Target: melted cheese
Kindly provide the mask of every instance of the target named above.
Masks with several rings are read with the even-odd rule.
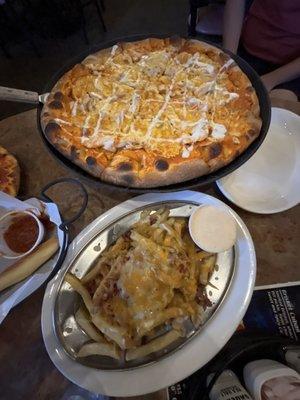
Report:
[[[186,147],[184,147],[184,148],[181,155],[184,158],[189,158],[191,153],[193,149],[193,145],[190,146]]]
[[[95,92],[90,92],[89,95],[94,98],[99,99],[101,100],[102,98],[102,96]],[[96,85],[96,80],[95,82],[95,87]]]
[[[71,114],[72,116],[76,116],[77,112],[78,101],[75,101],[73,104]]]
[[[122,111],[117,115],[115,119],[117,123],[119,126],[119,128],[122,124],[124,120],[124,114],[125,114],[124,110],[120,110]]]
[[[102,143],[102,145],[104,149],[110,151],[114,151],[115,149],[114,143],[114,139],[110,137],[111,138],[103,138]]]
[[[213,64],[211,63],[207,63],[200,60],[200,56],[199,53],[195,53],[192,57],[190,57],[188,61],[185,63],[185,67],[192,68],[198,68],[205,71],[208,75],[213,75],[215,71],[215,68]]]
[[[141,220],[135,224],[129,233],[129,238],[120,237],[115,244],[106,249],[105,258],[106,269],[105,277],[95,275],[91,287],[94,292],[92,301],[99,306],[101,318],[110,323],[102,324],[101,331],[115,341],[114,331],[105,331],[109,327],[119,333],[117,343],[122,348],[127,348],[133,344],[140,344],[140,339],[146,334],[153,334],[156,327],[163,328],[166,323],[172,322],[179,317],[185,318],[196,316],[199,312],[199,307],[195,300],[198,286],[198,274],[195,269],[196,256],[196,247],[187,233],[188,220],[184,218],[175,218],[166,217],[167,210],[161,210],[152,216],[156,219],[153,224],[150,216],[141,216]],[[126,343],[121,343],[121,338],[126,338]],[[181,321],[177,319],[177,326]],[[163,235],[158,233],[159,229]]]
[[[158,280],[152,268],[150,267],[143,268],[138,266],[129,265],[129,267],[127,262],[122,269],[120,278],[117,284],[119,288],[122,288],[122,292],[125,293],[127,298],[129,298],[129,303],[131,308],[131,312],[134,319],[151,318],[157,311],[164,309],[172,297],[172,291],[168,287]]]
[[[129,111],[132,113],[136,113],[134,112],[138,109],[137,108],[139,102],[140,96],[136,93],[134,93],[132,97],[131,102],[129,109]]]
[[[59,118],[55,118],[54,121],[59,124],[70,126],[72,126],[72,123],[69,122]]]
[[[218,85],[216,85],[215,88],[215,90],[217,94],[218,101],[220,105],[224,105],[235,99],[239,98],[239,94],[234,92],[230,92],[225,88],[222,87]]]
[[[111,56],[114,56],[118,48],[118,45],[114,45],[113,47],[112,45]]]
[[[116,44],[111,50],[110,55],[103,64],[99,65],[92,59],[87,60],[87,66],[91,60],[95,67],[92,77],[79,77],[74,86],[76,100],[71,106],[72,125],[82,129],[81,143],[88,148],[102,147],[107,150],[114,151],[118,148],[138,149],[143,148],[149,149],[167,157],[180,155],[184,158],[189,158],[191,151],[187,146],[203,140],[209,136],[209,127],[212,126],[211,137],[217,140],[223,139],[226,133],[226,128],[212,122],[215,113],[214,107],[226,104],[239,97],[238,93],[230,92],[222,86],[218,78],[230,64],[229,62],[223,65],[217,73],[215,64],[207,62],[207,58],[197,53],[191,56],[186,53],[178,53],[175,47],[169,51],[161,50],[135,56],[125,50],[119,51]],[[82,113],[84,118],[81,127]],[[80,118],[76,119],[80,112]],[[90,134],[86,135],[88,129]]]
[[[224,138],[227,131],[226,127],[224,125],[216,123],[213,123],[211,124],[213,129],[211,135],[213,138],[219,140]]]
[[[200,118],[200,119],[195,126],[192,133],[192,139],[194,142],[203,140],[204,139],[208,136],[208,120],[205,118]]]
[[[234,60],[232,59],[230,59],[221,67],[220,72],[222,72],[228,68],[233,62],[234,64]]]

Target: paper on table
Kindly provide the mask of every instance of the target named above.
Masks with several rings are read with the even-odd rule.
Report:
[[[19,210],[29,210],[37,214],[41,214],[39,212],[39,204],[40,202],[36,199],[38,203],[29,203],[27,199],[26,203],[25,201],[21,201],[1,191],[0,192],[0,216],[10,211]]]
[[[11,309],[39,288],[46,280],[55,266],[61,252],[57,252],[54,256],[40,267],[35,273],[19,283],[14,285],[0,293],[0,325]],[[13,210],[30,210],[38,215],[45,206],[45,211],[48,215],[50,219],[57,227],[57,232],[60,248],[62,247],[63,239],[63,232],[58,228],[61,223],[61,218],[57,206],[53,203],[44,203],[34,197],[23,202],[12,197],[0,191],[0,215]],[[17,261],[3,258],[0,258],[0,273]]]

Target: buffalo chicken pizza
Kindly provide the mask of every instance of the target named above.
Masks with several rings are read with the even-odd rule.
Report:
[[[101,180],[124,186],[147,188],[167,185],[184,181],[210,173],[229,163],[246,149],[260,133],[261,123],[258,99],[250,81],[233,60],[221,50],[200,41],[178,39],[151,39],[135,42],[121,43],[91,55],[75,66],[60,79],[48,97],[42,113],[42,125],[46,136],[55,148],[82,168]]]

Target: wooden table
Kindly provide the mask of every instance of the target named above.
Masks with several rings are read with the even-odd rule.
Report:
[[[74,393],[80,393],[79,389],[72,384],[55,368],[47,354],[43,342],[40,323],[40,318],[44,287],[42,287],[19,305],[13,309],[0,327],[0,398],[14,400],[47,400],[67,399]],[[257,254],[257,285],[300,280],[299,260],[300,256],[300,231],[299,227],[300,213],[300,206],[282,213],[271,215],[262,215],[252,214],[231,205],[238,213],[248,226],[254,241]],[[21,182],[20,196],[26,198],[39,195],[41,188],[47,183],[59,177],[76,176],[53,159],[43,144],[37,130],[35,109],[0,121],[0,144],[16,155],[20,163],[22,173]],[[133,196],[125,192],[90,186],[86,186],[89,194],[89,204],[85,213],[74,225],[72,231],[73,236],[94,219],[108,209]],[[80,194],[66,186],[63,190],[57,190],[53,193],[56,201],[60,204],[63,212],[73,212],[80,203]],[[140,397],[138,399],[165,399],[164,391]],[[206,192],[227,201],[217,192],[215,186],[211,186]],[[275,106],[285,106],[299,112],[299,103],[295,103],[290,107],[284,102]]]

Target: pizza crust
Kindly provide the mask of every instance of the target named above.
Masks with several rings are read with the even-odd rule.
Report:
[[[116,185],[127,186],[138,188],[165,186],[189,180],[207,174],[209,171],[209,167],[201,160],[194,160],[179,164],[171,164],[167,170],[163,171],[158,171],[153,168],[149,171],[140,172],[132,171],[119,172],[114,168],[109,167],[104,170],[101,176],[102,180],[116,184]]]
[[[259,102],[250,81],[231,58],[220,50],[206,43],[195,40],[187,40],[178,38],[160,39],[152,38],[136,42],[119,43],[117,47],[102,50],[88,57],[63,76],[59,80],[53,88],[43,108],[41,119],[42,127],[49,142],[61,153],[75,164],[95,177],[104,181],[118,185],[129,187],[146,188],[170,185],[176,183],[182,182],[208,174],[228,164],[248,147],[259,136],[261,125]],[[123,149],[107,150],[101,147],[82,145],[82,136],[87,135],[88,140],[96,129],[96,119],[93,123],[94,129],[84,127],[87,120],[82,119],[81,128],[73,126],[69,127],[68,115],[72,115],[75,100],[70,101],[70,93],[73,89],[73,81],[77,84],[79,79],[83,80],[83,93],[89,82],[89,76],[91,72],[96,75],[103,70],[103,64],[112,57],[113,52],[117,58],[126,51],[134,62],[143,54],[153,54],[150,52],[163,50],[171,45],[172,51],[181,51],[185,58],[201,51],[214,68],[218,65],[226,71],[227,80],[221,84],[225,85],[220,93],[230,97],[230,90],[238,91],[241,95],[235,95],[233,102],[236,105],[229,109],[225,100],[224,106],[217,108],[213,105],[212,116],[226,125],[237,108],[241,114],[241,122],[233,124],[226,136],[228,140],[210,139],[206,146],[194,144],[190,157],[186,158],[176,155],[169,154],[169,144],[164,145],[167,154],[145,149],[146,155],[144,160],[138,157],[140,150],[132,149],[129,159],[122,160]],[[157,168],[156,163],[162,160],[168,164],[167,168]],[[240,136],[240,126],[244,133]]]

